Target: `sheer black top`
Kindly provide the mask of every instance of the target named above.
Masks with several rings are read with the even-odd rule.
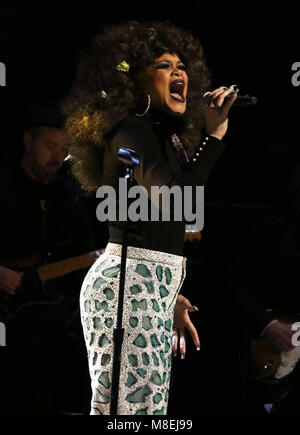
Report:
[[[134,183],[146,187],[149,201],[151,186],[190,186],[204,186],[214,165],[224,148],[224,143],[215,137],[207,136],[204,145],[200,144],[196,154],[187,165],[182,165],[178,159],[171,138],[172,134],[177,133],[174,120],[167,117],[158,116],[153,114],[142,117],[132,115],[126,118],[118,127],[112,136],[110,144],[105,151],[103,165],[103,185],[113,186],[118,192],[119,178],[124,176],[124,165],[118,158],[117,153],[120,147],[129,148],[135,151],[140,162],[134,171]],[[128,222],[128,246],[134,246],[179,255],[183,255],[183,246],[186,221],[169,221],[149,221]],[[122,244],[122,233],[123,223],[117,220],[109,222],[109,241]],[[117,197],[117,211],[119,208],[119,201]]]

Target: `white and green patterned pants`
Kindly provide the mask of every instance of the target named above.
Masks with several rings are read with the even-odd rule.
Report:
[[[172,335],[174,306],[185,276],[185,257],[140,248],[128,247],[127,254],[123,314],[124,341],[122,345],[119,387],[118,415],[165,415],[167,410],[172,358]],[[110,403],[113,351],[113,330],[116,325],[118,302],[119,285],[122,245],[109,243],[103,255],[97,259],[85,277],[80,296],[81,318],[88,355],[92,389],[91,415],[110,414]]]

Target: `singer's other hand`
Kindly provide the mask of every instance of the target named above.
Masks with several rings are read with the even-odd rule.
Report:
[[[198,311],[198,308],[192,305],[189,300],[181,295],[178,295],[174,310],[174,314],[173,331],[172,341],[173,355],[177,354],[178,343],[182,360],[185,358],[186,350],[186,329],[188,330],[198,351],[200,349],[200,342],[199,337],[197,331],[195,327],[191,321],[189,316],[189,312],[194,312]]]
[[[233,103],[238,96],[234,94],[224,102],[225,97],[229,96],[233,91],[233,87],[227,88],[221,87],[214,90],[205,96],[202,101],[206,123],[206,130],[207,134],[215,137],[221,140],[226,133],[228,126],[228,113]]]

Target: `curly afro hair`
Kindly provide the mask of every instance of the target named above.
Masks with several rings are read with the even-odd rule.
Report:
[[[138,76],[148,66],[164,53],[177,54],[184,63],[189,79],[189,88],[186,112],[182,118],[182,127],[181,138],[189,156],[193,154],[201,138],[201,132],[204,126],[204,116],[200,101],[203,94],[210,86],[210,74],[206,65],[202,47],[200,41],[189,32],[180,28],[169,22],[150,23],[130,21],[119,25],[106,26],[92,38],[86,52],[81,53],[75,78],[70,93],[64,100],[62,104],[62,109],[66,118],[66,123],[65,127],[70,146],[72,171],[84,190],[88,192],[94,191],[101,185],[103,152],[106,145],[109,141],[109,135],[118,123],[122,120],[137,107],[141,99]],[[116,68],[124,60],[130,67],[128,72],[120,71]]]

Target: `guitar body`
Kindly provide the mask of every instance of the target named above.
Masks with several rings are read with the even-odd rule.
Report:
[[[267,383],[279,383],[291,373],[292,373],[295,367],[300,362],[300,346],[289,352],[276,352],[268,340],[264,339],[258,340],[253,340],[250,351],[251,370],[253,377]],[[288,324],[292,324],[300,321],[300,315],[290,316],[284,316],[280,315],[275,317],[281,322]]]
[[[271,344],[266,340],[263,339],[258,341],[253,341],[251,349],[251,358],[252,372],[254,376],[262,380],[275,380],[275,375],[281,363],[281,354],[275,352]]]
[[[41,253],[36,253],[29,257],[12,260],[0,260],[0,264],[12,269],[23,272],[22,282],[14,295],[9,294],[0,290],[0,321],[4,322],[16,313],[19,309],[31,304],[44,303],[52,303],[59,299],[60,295],[47,291],[45,285],[47,281],[61,277],[71,273],[91,266],[94,262],[104,250],[94,251],[79,256],[73,257],[48,264],[41,264]]]
[[[21,284],[17,289],[15,294],[13,295],[0,290],[0,321],[5,321],[18,310],[18,308],[26,304],[26,302],[33,300],[44,300],[44,294],[42,288],[43,283],[40,280],[36,271],[36,267],[42,262],[42,253],[38,251],[27,257],[11,259],[1,259],[0,264],[6,267],[23,273]]]

